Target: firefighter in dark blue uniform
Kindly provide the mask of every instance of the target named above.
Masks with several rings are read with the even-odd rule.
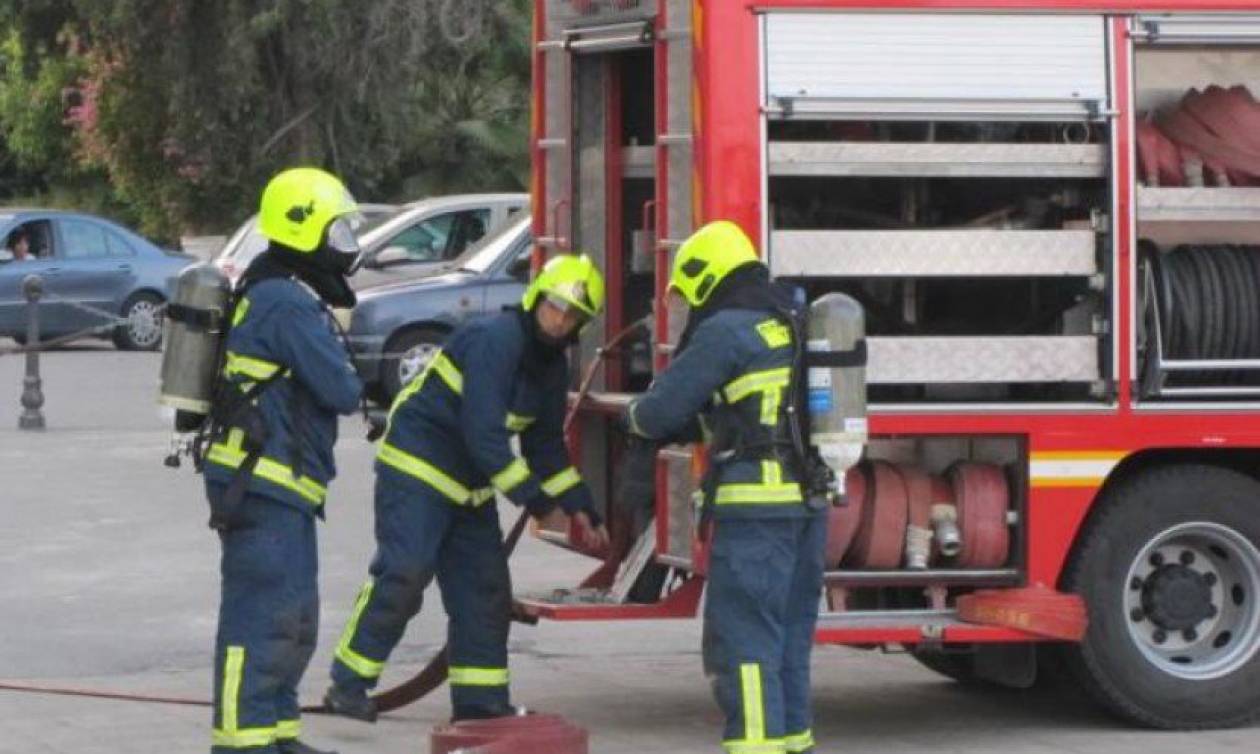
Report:
[[[333,456],[338,416],[355,411],[363,389],[344,346],[335,334],[326,306],[351,307],[355,298],[345,280],[361,256],[351,228],[358,206],[339,180],[321,170],[303,168],[282,172],[267,185],[260,205],[259,230],[271,243],[244,274],[227,339],[223,382],[211,414],[213,429],[203,466],[213,525],[222,538],[222,587],[214,677],[213,753],[248,752],[260,754],[320,754],[301,741],[297,688],[316,644],[318,620],[316,517],[322,518],[327,484],[335,475]]]
[[[690,306],[690,316],[671,364],[627,410],[626,423],[633,434],[651,441],[695,440],[693,427],[702,427],[709,445],[710,471],[704,483],[705,506],[716,522],[709,567],[703,646],[704,666],[726,720],[723,745],[728,754],[797,754],[814,751],[809,691],[809,663],[821,592],[826,529],[825,513],[811,509],[796,477],[804,466],[794,456],[787,413],[794,366],[793,323],[781,314],[791,306],[782,289],[772,286],[748,236],[734,223],[719,221],[702,227],[678,250],[669,285]]]
[[[539,517],[558,506],[572,515],[585,545],[597,549],[607,546],[607,535],[594,509],[592,494],[570,462],[562,432],[569,382],[566,352],[581,326],[601,312],[604,294],[603,278],[588,257],[567,255],[552,259],[525,292],[521,306],[457,329],[423,372],[396,397],[377,457],[376,514],[377,555],[335,653],[326,705],[334,712],[365,721],[374,721],[377,712],[369,695],[409,620],[420,610],[424,590],[436,575],[449,621],[449,677],[454,719],[486,718],[513,714],[508,691],[507,644],[511,602],[509,577],[494,498],[497,492]],[[512,436],[519,435],[520,458],[512,452]]]

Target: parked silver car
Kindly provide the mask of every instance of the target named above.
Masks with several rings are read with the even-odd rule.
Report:
[[[463,255],[443,271],[420,278],[362,290],[351,320],[349,333],[357,367],[374,397],[387,403],[426,366],[448,334],[458,326],[474,318],[499,311],[504,306],[518,302],[529,279],[532,244],[528,212],[524,212]]]
[[[44,280],[44,296],[40,311],[40,339],[65,335],[122,320],[114,329],[104,331],[121,350],[157,350],[162,340],[162,307],[172,294],[176,276],[196,258],[179,252],[165,250],[133,232],[106,219],[87,214],[38,209],[0,210],[0,335],[26,341],[27,311],[22,285],[27,275],[37,275]]]
[[[424,274],[455,259],[465,250],[526,205],[529,197],[524,194],[465,194],[426,199],[408,204],[390,214],[378,211],[391,205],[360,205],[368,222],[358,230],[360,244],[365,252],[364,266],[351,280],[353,288],[362,289]],[[235,233],[215,262],[234,281],[268,244],[256,230],[256,218],[252,218]]]

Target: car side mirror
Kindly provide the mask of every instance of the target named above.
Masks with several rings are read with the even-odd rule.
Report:
[[[406,247],[400,246],[389,246],[380,251],[371,258],[371,266],[375,268],[383,268],[406,263],[412,261],[410,253]]]

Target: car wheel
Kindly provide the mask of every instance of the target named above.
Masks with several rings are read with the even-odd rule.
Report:
[[[382,384],[386,399],[390,404],[403,388],[422,373],[439,350],[446,337],[445,332],[432,328],[419,328],[402,332],[389,340],[386,345],[382,373]]]
[[[162,312],[163,300],[154,293],[139,293],[134,295],[124,304],[121,314],[122,323],[114,330],[113,341],[117,348],[130,351],[154,351],[159,349],[162,339],[163,317]]]
[[[1238,726],[1260,718],[1260,507],[1260,482],[1242,473],[1214,466],[1188,465],[1150,470],[1108,490],[1098,504],[1102,506],[1083,534],[1064,578],[1064,587],[1086,599],[1090,623],[1084,642],[1067,647],[1067,667],[1092,696],[1121,718],[1155,728],[1196,729]]]

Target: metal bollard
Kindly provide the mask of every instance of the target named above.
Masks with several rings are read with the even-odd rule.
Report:
[[[23,292],[28,303],[26,369],[21,403],[24,409],[19,420],[19,428],[25,430],[41,430],[45,428],[45,420],[41,410],[44,403],[44,398],[39,370],[39,301],[43,293],[43,281],[38,275],[28,275],[23,281]]]

